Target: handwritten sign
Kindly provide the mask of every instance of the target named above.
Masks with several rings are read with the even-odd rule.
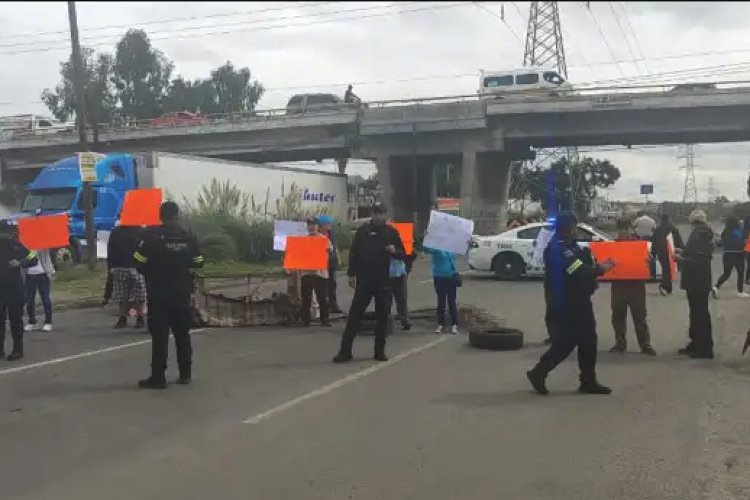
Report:
[[[460,255],[467,254],[474,228],[474,221],[432,210],[430,214],[430,218],[424,240],[424,246],[435,249],[447,251]]]
[[[18,220],[19,238],[21,242],[25,246],[31,250],[41,250],[66,247],[69,243],[69,223],[67,214],[33,217],[25,217]]]
[[[591,250],[597,262],[603,262],[609,259],[614,259],[616,266],[598,279],[602,280],[646,280],[650,279],[650,273],[648,264],[649,254],[648,241],[617,241],[615,242],[591,242]]]
[[[308,236],[308,230],[305,222],[301,222],[285,220],[276,220],[274,223],[274,238],[273,249],[279,251],[286,251],[287,236]]]
[[[543,255],[546,248],[554,235],[554,230],[550,227],[543,227],[536,238],[531,262],[531,266],[537,268],[543,268],[544,266]]]

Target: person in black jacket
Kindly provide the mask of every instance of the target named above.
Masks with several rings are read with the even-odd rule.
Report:
[[[662,274],[661,282],[659,286],[659,292],[663,295],[670,295],[673,291],[670,259],[669,255],[668,238],[671,234],[674,248],[683,248],[684,244],[678,229],[671,223],[668,214],[662,214],[659,225],[654,229],[651,240],[651,253],[659,263],[661,268]]]
[[[371,209],[371,221],[360,227],[355,234],[349,255],[348,273],[350,286],[355,289],[345,329],[338,354],[333,358],[333,362],[338,363],[352,361],[352,345],[362,316],[371,300],[375,299],[376,318],[374,360],[387,361],[385,350],[386,335],[390,318],[392,302],[392,292],[390,282],[390,264],[391,258],[402,260],[406,258],[402,241],[396,229],[386,223],[386,206],[378,204]]]
[[[126,327],[128,314],[131,308],[135,309],[137,316],[135,328],[142,329],[145,325],[143,314],[143,310],[146,299],[146,289],[144,278],[136,269],[136,263],[133,256],[137,246],[143,234],[143,230],[139,227],[121,226],[117,225],[110,234],[107,246],[107,267],[112,279],[113,298],[119,303],[119,318],[114,328],[118,329]]]
[[[28,249],[19,242],[15,234],[15,225],[8,221],[2,220],[0,224],[0,311],[3,311],[2,321],[5,322],[5,313],[8,317],[13,342],[12,351],[6,360],[14,361],[22,358],[24,354],[23,345],[23,335],[24,331],[23,318],[23,307],[26,301],[24,284],[20,269],[32,267],[37,264],[38,260],[35,252]],[[4,356],[5,326],[0,331],[0,356]]]
[[[694,358],[713,358],[713,344],[711,318],[708,304],[709,296],[712,286],[711,267],[714,233],[706,224],[706,213],[700,210],[694,210],[689,218],[694,227],[683,250],[678,250],[676,254],[677,260],[682,263],[682,274],[681,287],[686,291],[689,308],[689,335],[690,341],[687,346],[679,350],[679,354],[686,354]]]
[[[178,208],[174,202],[169,201],[162,204],[160,211],[162,226],[150,229],[139,243],[133,256],[138,269],[145,277],[148,300],[148,328],[152,338],[151,376],[139,382],[140,388],[153,389],[166,389],[166,377],[165,377],[170,329],[174,335],[179,373],[178,384],[189,384],[192,377],[192,349],[190,337],[191,317],[191,304],[190,300],[194,285],[192,270],[203,266],[203,258],[194,237],[177,224]]]
[[[745,217],[743,221],[743,227],[742,232],[744,241],[747,243],[750,238],[750,217]],[[750,285],[750,252],[744,251],[745,261],[745,267],[746,271],[745,280],[745,284]]]
[[[737,270],[737,286],[738,296],[745,298],[750,297],[743,289],[745,274],[745,251],[744,253],[745,239],[738,219],[733,216],[728,216],[726,222],[725,227],[721,234],[723,253],[723,272],[716,283],[712,290],[713,297],[718,299],[718,290],[730,277],[733,269]]]

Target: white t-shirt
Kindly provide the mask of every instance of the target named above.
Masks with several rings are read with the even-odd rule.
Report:
[[[651,218],[647,215],[643,215],[634,221],[634,230],[636,235],[642,238],[649,238],[651,237],[656,226],[656,222]]]
[[[45,274],[46,272],[43,267],[40,261],[35,266],[31,267],[26,270],[27,274],[32,275],[38,275]]]

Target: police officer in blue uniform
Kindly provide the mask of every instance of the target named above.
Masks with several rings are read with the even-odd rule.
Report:
[[[179,375],[178,384],[190,384],[192,372],[192,349],[189,329],[192,323],[190,298],[193,291],[193,278],[192,269],[203,267],[203,258],[194,237],[178,225],[178,206],[173,202],[168,201],[162,204],[160,211],[162,225],[148,231],[134,253],[137,269],[145,276],[147,292],[148,320],[148,329],[152,339],[151,376],[139,382],[140,387],[146,389],[166,389],[166,380],[165,376],[167,360],[169,333],[171,329],[175,339]]]
[[[536,392],[543,395],[549,394],[545,384],[546,376],[577,347],[580,373],[580,383],[579,392],[591,394],[611,394],[611,389],[600,384],[597,380],[595,369],[597,349],[596,325],[591,297],[597,288],[596,277],[615,267],[612,260],[595,265],[589,250],[579,247],[574,238],[578,220],[573,212],[565,211],[559,214],[556,221],[556,233],[544,252],[545,274],[545,286],[549,293],[556,329],[551,341],[551,346],[532,370],[527,372],[527,376]]]
[[[9,320],[13,344],[12,351],[6,360],[14,361],[22,358],[24,354],[23,345],[23,308],[25,301],[25,292],[23,280],[20,269],[31,267],[37,264],[38,260],[35,252],[28,249],[17,240],[16,233],[16,225],[4,219],[0,224],[0,310],[3,314],[1,319],[4,323],[6,313]],[[4,356],[5,328],[3,324],[0,334],[0,356]]]

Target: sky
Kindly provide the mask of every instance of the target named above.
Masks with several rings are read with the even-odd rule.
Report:
[[[475,94],[481,70],[503,70],[522,66],[530,2],[76,2],[82,45],[109,52],[129,27],[145,29],[154,45],[175,63],[175,73],[188,78],[204,77],[226,61],[248,68],[267,90],[258,107],[265,109],[282,108],[292,94],[306,91],[343,93],[349,82],[364,101]],[[710,2],[590,2],[559,2],[569,80],[575,85],[657,84],[693,81],[750,81],[750,3]],[[59,63],[70,51],[66,2],[4,2],[0,3],[0,115],[47,112],[39,97],[42,90],[59,82]],[[681,200],[684,182],[678,145],[664,147],[583,149],[581,154],[610,160],[621,169],[622,179],[603,194],[613,200],[638,200],[640,184],[654,183],[654,200]],[[750,163],[750,143],[697,145],[696,176],[699,200],[721,194],[733,200],[746,200],[745,181]],[[371,163],[353,161],[348,172],[367,176],[373,169]],[[328,162],[313,167],[334,169]]]

